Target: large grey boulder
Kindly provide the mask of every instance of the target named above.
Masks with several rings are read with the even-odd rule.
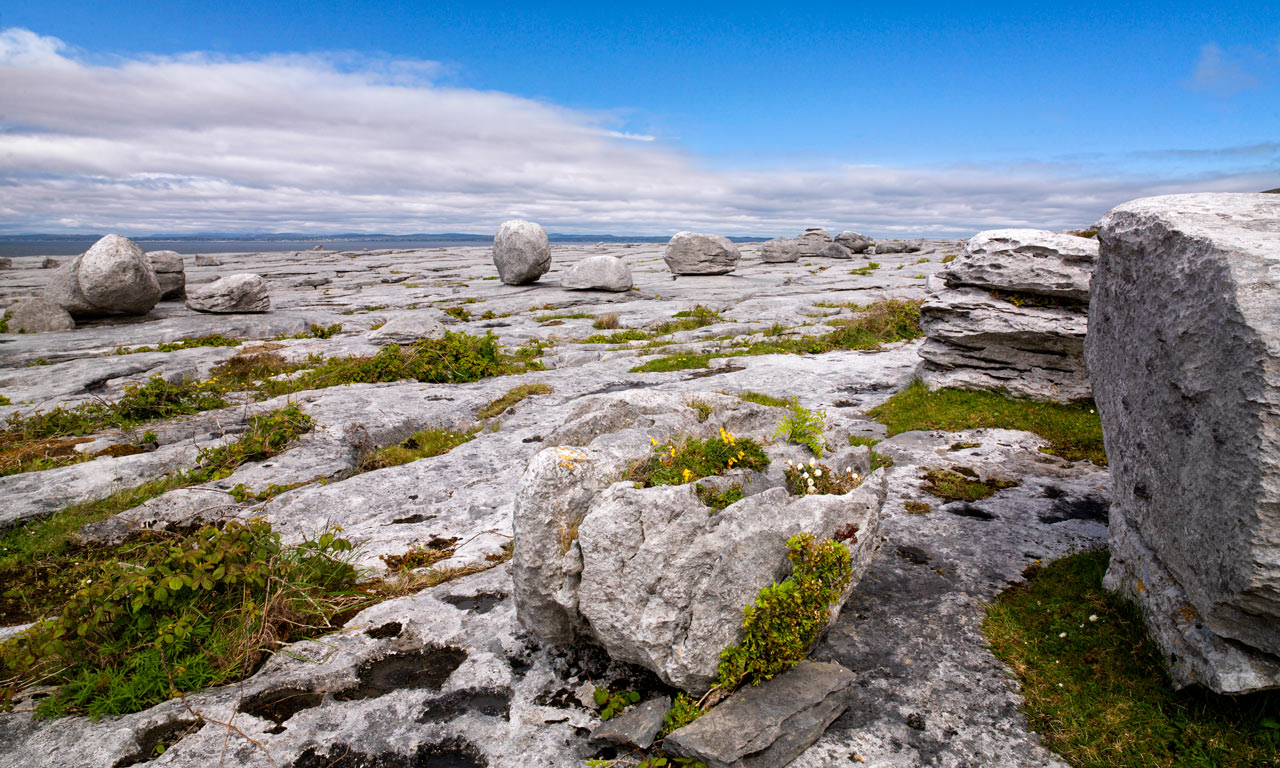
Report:
[[[678,232],[668,243],[663,259],[672,273],[691,275],[713,275],[726,274],[733,271],[741,257],[739,249],[729,239],[719,235],[688,232]]]
[[[874,473],[848,494],[793,497],[783,488],[781,457],[795,446],[770,446],[775,463],[763,474],[734,470],[724,478],[704,482],[739,482],[746,497],[714,515],[696,496],[693,484],[644,488],[617,479],[652,452],[652,440],[662,442],[677,434],[716,434],[721,426],[740,436],[770,434],[780,411],[707,392],[698,397],[713,409],[704,424],[682,393],[628,393],[585,401],[579,415],[546,439],[551,443],[573,438],[580,446],[557,445],[534,456],[517,488],[513,520],[515,539],[513,575],[518,616],[524,626],[547,642],[564,645],[585,640],[603,647],[614,659],[644,666],[672,685],[692,691],[705,691],[714,679],[721,649],[741,640],[742,609],[765,587],[789,574],[786,541],[802,531],[824,539],[850,524],[857,528],[856,540],[848,541],[852,562],[852,584],[831,609],[835,615],[877,551],[880,514],[886,491],[883,472]],[[866,452],[833,455],[829,460],[866,475]]]
[[[761,261],[768,263],[787,263],[796,261],[800,258],[799,243],[795,238],[775,238],[764,242],[761,246]]]
[[[1168,662],[1176,686],[1200,683],[1217,692],[1236,694],[1280,686],[1280,415],[1280,199],[1263,194],[1193,194],[1140,199],[1114,208],[1101,223],[1099,260],[1093,278],[1086,351],[1103,426],[1112,476],[1111,561],[1105,584],[1136,599]]]
[[[1004,229],[981,232],[969,240],[962,256],[949,265],[942,275],[949,285],[961,285],[1048,297],[1059,297],[1083,304],[1089,302],[1089,285],[1098,251],[1098,240],[1034,229]]]
[[[100,239],[82,255],[58,268],[45,288],[45,297],[57,303],[74,317],[115,313],[146,314],[160,300],[161,290],[149,260],[135,243],[120,235],[110,234]]]
[[[169,250],[146,252],[147,257],[150,262],[162,292],[161,301],[181,299],[185,297],[185,269],[182,254]]]
[[[800,256],[807,257],[818,256],[825,247],[834,241],[828,231],[819,227],[812,227],[806,229],[797,239],[797,245]]]
[[[185,306],[196,311],[211,313],[254,313],[270,311],[270,300],[265,281],[259,275],[243,273],[226,276],[190,291]]]
[[[600,290],[618,292],[630,290],[633,284],[630,270],[622,259],[608,255],[596,255],[581,260],[568,270],[561,280],[561,288],[576,290]]]
[[[852,259],[853,253],[839,243],[833,242],[825,246],[817,255],[824,258],[845,259]]]
[[[854,254],[858,254],[866,252],[875,242],[866,236],[856,232],[850,231],[844,231],[835,236],[834,240]]]
[[[17,301],[8,308],[4,314],[8,319],[8,333],[39,333],[71,330],[75,328],[75,323],[71,315],[55,302],[44,298],[31,298]]]
[[[914,253],[920,251],[922,247],[922,241],[894,240],[885,240],[877,243],[874,247],[874,253],[880,254],[893,253]]]
[[[434,311],[408,311],[393,315],[379,328],[368,333],[367,339],[378,346],[402,345],[411,344],[422,339],[442,339],[447,331],[438,318],[438,313]]]
[[[550,269],[551,255],[548,237],[544,229],[538,224],[520,219],[503,222],[496,232],[493,248],[493,259],[502,282],[512,285],[533,283]]]
[[[1090,397],[1091,390],[1083,353],[1091,271],[1098,244],[1093,240],[1043,230],[988,230],[972,237],[959,257],[929,282],[934,291],[921,308],[921,327],[927,339],[919,352],[923,360],[920,375],[932,387],[1002,390],[1018,396],[1064,402]]]
[[[663,742],[664,749],[679,756],[701,760],[710,768],[783,768],[813,744],[848,707],[848,690],[855,681],[855,674],[839,664],[831,662],[803,662],[792,669],[756,686],[743,686],[733,696],[690,724],[671,733]]]

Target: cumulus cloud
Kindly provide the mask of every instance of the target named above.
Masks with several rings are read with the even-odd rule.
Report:
[[[1005,168],[837,166],[820,169],[713,169],[665,141],[625,132],[609,113],[587,113],[499,92],[440,86],[441,66],[433,62],[379,59],[352,55],[288,55],[242,58],[197,53],[87,61],[58,40],[21,29],[0,31],[0,232],[211,232],[490,232],[504,219],[522,215],[557,231],[660,234],[688,228],[730,234],[791,233],[809,224],[862,229],[873,234],[970,232],[991,226],[1073,226],[1087,224],[1118,201],[1164,191],[1187,191],[1186,182],[1098,176],[1072,164],[1030,164]],[[1261,180],[1239,176],[1197,180],[1197,189],[1260,189]]]

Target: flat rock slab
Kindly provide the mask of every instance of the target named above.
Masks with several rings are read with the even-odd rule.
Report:
[[[607,744],[614,744],[646,749],[652,744],[663,726],[666,713],[671,708],[672,698],[663,696],[642,702],[624,713],[603,722],[592,731],[590,738],[595,741]]]
[[[846,691],[854,682],[855,674],[839,664],[827,662],[803,662],[792,669],[757,686],[744,685],[735,694],[689,725],[675,731],[663,740],[664,749],[678,755],[702,760],[711,768],[781,768],[789,764],[816,740],[848,706]]]

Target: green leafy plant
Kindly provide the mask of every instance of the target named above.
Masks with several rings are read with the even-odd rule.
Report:
[[[999,490],[1019,485],[1017,481],[992,478],[984,481],[979,479],[971,469],[952,466],[952,470],[926,469],[924,474],[925,482],[923,489],[930,494],[946,500],[977,501],[991,496]]]
[[[457,446],[474,439],[478,429],[462,432],[439,428],[418,431],[396,445],[381,448],[360,463],[359,472],[401,465],[422,459],[445,454]]]
[[[187,337],[174,342],[160,343],[154,347],[144,346],[131,348],[119,347],[111,354],[115,356],[149,352],[170,352],[193,348],[206,347],[229,347],[238,346],[243,343],[241,340],[229,338],[217,333],[198,337]]]
[[[875,270],[880,268],[880,264],[876,262],[870,262],[867,264],[849,271],[851,275],[860,276],[864,276],[868,275]]]
[[[593,698],[603,720],[609,720],[640,701],[641,697],[639,693],[632,690],[612,691],[605,687],[597,687],[593,694]]]
[[[695,487],[695,492],[701,502],[706,506],[711,508],[714,512],[722,510],[736,502],[741,500],[744,496],[741,485],[736,483],[723,490],[718,490],[708,484],[700,484]]]
[[[755,601],[744,609],[742,642],[722,650],[715,687],[724,692],[731,692],[743,683],[757,684],[793,667],[805,658],[831,619],[831,607],[852,579],[849,550],[843,543],[829,539],[819,541],[810,533],[801,533],[788,540],[788,558],[792,565],[792,574],[784,581],[765,587]]]
[[[698,421],[701,423],[706,421],[711,415],[713,408],[711,404],[703,400],[696,399],[688,402],[687,406],[694,410],[697,414]]]
[[[664,724],[660,735],[664,737],[672,732],[692,723],[700,717],[704,712],[693,697],[683,692],[678,692],[674,700],[672,706],[664,716]]]
[[[12,401],[6,396],[0,394],[0,406],[5,406],[12,405]]]
[[[821,456],[826,447],[826,442],[823,433],[826,415],[823,411],[812,411],[800,405],[797,398],[793,398],[786,404],[790,413],[779,422],[774,434],[775,439],[781,437],[792,443],[805,446],[816,456]]]
[[[462,306],[455,306],[443,309],[444,313],[464,322],[472,320],[472,314]]]

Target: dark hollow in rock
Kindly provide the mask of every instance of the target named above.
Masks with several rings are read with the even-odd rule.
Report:
[[[703,378],[744,370],[746,366],[736,365],[728,365],[722,367],[704,370],[688,375],[684,380],[693,380]]]
[[[451,739],[438,744],[420,745],[410,756],[393,752],[369,754],[353,750],[346,744],[334,744],[326,753],[320,753],[316,747],[310,747],[291,763],[290,768],[488,768],[488,761],[472,743],[460,739]]]
[[[541,435],[536,435],[525,438],[523,438],[521,442],[523,443],[527,443],[542,442],[543,438]]]
[[[948,505],[946,508],[950,513],[960,516],[979,520],[988,521],[996,519],[996,515],[980,507],[968,503]]]
[[[454,595],[443,597],[444,601],[461,610],[471,611],[477,614],[486,614],[509,596],[504,593],[481,593],[473,596],[464,596]]]
[[[435,518],[435,515],[414,514],[412,515],[392,520],[393,525],[408,524],[414,524],[424,522]]]
[[[349,701],[374,698],[399,689],[424,689],[439,690],[450,676],[467,658],[467,653],[459,648],[445,647],[419,650],[393,654],[379,659],[363,663],[357,671],[358,685],[335,693],[334,698],[339,701]]]
[[[366,635],[375,639],[387,639],[399,636],[403,628],[400,622],[393,621],[381,625],[377,627],[366,630]]]
[[[611,384],[593,391],[586,393],[584,397],[597,394],[602,394],[648,388],[659,385],[655,382],[651,383],[637,382],[618,382],[620,383]]]
[[[196,719],[180,719],[159,724],[144,731],[135,738],[139,749],[119,759],[113,764],[113,768],[123,768],[149,762],[158,758],[163,753],[156,753],[157,748],[163,746],[166,750],[194,729],[202,722]]]
[[[1109,521],[1109,505],[1105,500],[1093,495],[1088,495],[1077,499],[1063,498],[1057,498],[1049,512],[1044,513],[1039,516],[1041,521],[1049,524],[1064,522],[1068,520],[1089,520],[1105,523]]]
[[[913,563],[922,565],[928,563],[930,559],[928,553],[918,547],[907,545],[898,545],[896,549],[899,556]]]
[[[552,691],[543,691],[535,696],[533,701],[536,706],[546,706],[563,709],[583,708],[573,692],[566,688],[562,688]]]
[[[508,718],[510,711],[511,690],[503,688],[490,689],[465,689],[426,702],[424,711],[417,719],[418,723],[445,722],[453,720],[469,712],[475,712],[484,716]]]
[[[239,711],[275,723],[275,727],[268,729],[267,733],[278,734],[285,730],[284,723],[300,711],[318,706],[323,700],[323,693],[293,688],[284,688],[261,692],[241,702]]]
[[[906,719],[906,724],[911,728],[915,730],[921,731],[925,730],[925,719],[919,712],[913,712],[908,715]]]

